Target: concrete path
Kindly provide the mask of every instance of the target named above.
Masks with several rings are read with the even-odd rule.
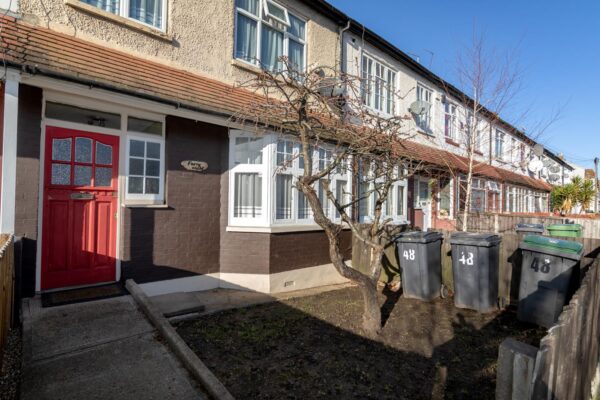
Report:
[[[25,300],[23,306],[23,376],[21,386],[21,400],[61,399],[205,399],[206,395],[182,366],[178,360],[161,341],[153,327],[136,307],[135,302],[130,296],[42,309],[39,298]]]

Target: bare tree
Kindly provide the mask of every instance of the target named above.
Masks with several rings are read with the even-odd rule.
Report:
[[[237,123],[253,126],[256,132],[273,131],[282,136],[292,135],[300,146],[299,153],[279,164],[278,169],[286,170],[296,158],[300,158],[304,167],[294,186],[305,198],[310,206],[314,220],[324,231],[329,243],[329,256],[338,273],[357,284],[362,292],[364,301],[363,328],[369,336],[378,334],[382,328],[381,313],[377,295],[377,285],[381,272],[384,249],[394,235],[394,229],[390,229],[389,200],[394,183],[403,180],[423,166],[417,161],[413,160],[402,144],[412,136],[408,128],[407,116],[385,117],[372,112],[362,103],[361,94],[368,83],[356,77],[338,73],[337,68],[322,66],[309,68],[306,72],[301,72],[283,58],[281,72],[265,72],[240,85],[258,94],[260,98],[240,110],[234,118]],[[340,237],[344,229],[350,229],[353,235],[367,247],[372,255],[368,271],[362,272],[352,267],[344,257],[345,249],[341,248]],[[355,178],[351,189],[347,187],[340,190],[331,186],[331,175],[345,171]],[[372,200],[372,214],[368,221],[359,221],[355,216],[360,204],[368,199]],[[314,159],[314,149],[325,149],[326,159]]]

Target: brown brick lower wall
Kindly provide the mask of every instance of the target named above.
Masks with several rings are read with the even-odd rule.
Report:
[[[166,125],[166,189],[167,209],[125,208],[122,229],[122,251],[123,279],[132,278],[139,282],[146,282],[219,272],[220,220],[220,183],[224,168],[221,154],[228,144],[227,129],[213,125],[180,118],[168,117]],[[208,163],[208,170],[202,173],[187,171],[180,165],[183,160],[200,160]]]

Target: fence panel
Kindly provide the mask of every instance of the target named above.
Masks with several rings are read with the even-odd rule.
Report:
[[[533,399],[555,399],[568,400],[589,399],[591,392],[594,375],[599,361],[600,339],[600,288],[600,258],[588,269],[580,287],[569,303],[563,310],[556,325],[549,329],[548,334],[542,339],[537,359],[533,380]]]
[[[0,366],[2,359],[2,354],[7,338],[9,330],[12,326],[14,307],[14,258],[13,239],[12,235],[6,235],[0,235]]]

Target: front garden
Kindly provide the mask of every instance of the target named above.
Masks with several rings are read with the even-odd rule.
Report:
[[[361,318],[363,303],[359,289],[352,287],[321,294],[219,313],[179,325],[178,333],[236,397],[240,399],[463,399],[494,399],[498,346],[507,336],[536,346],[546,330],[529,324],[518,322],[512,310],[483,315],[473,311],[455,308],[451,299],[439,299],[430,303],[403,298],[396,293],[381,295],[385,327],[377,340],[369,340],[363,335]]]

